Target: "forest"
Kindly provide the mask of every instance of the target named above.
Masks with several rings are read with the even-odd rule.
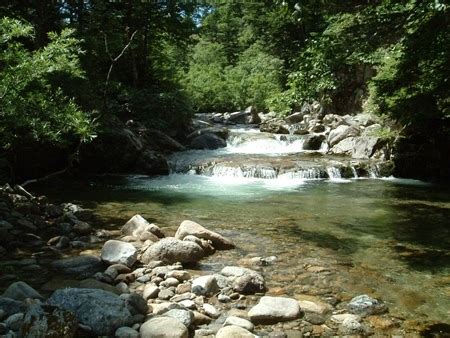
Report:
[[[77,337],[208,338],[262,337],[275,338],[320,337],[450,337],[450,4],[442,0],[10,0],[0,3],[0,337],[13,338]]]
[[[235,111],[252,105],[259,111],[272,111],[282,117],[299,110],[305,103],[318,102],[325,111],[339,114],[369,112],[384,117],[389,127],[382,130],[380,135],[391,141],[396,140],[396,149],[406,162],[398,166],[414,167],[414,163],[429,162],[431,168],[422,172],[404,170],[404,175],[435,178],[448,178],[447,154],[449,131],[449,24],[448,5],[440,1],[302,1],[206,1],[197,3],[188,1],[81,1],[11,1],[0,7],[1,25],[0,96],[1,114],[0,135],[2,148],[1,165],[3,176],[26,178],[47,173],[58,161],[37,172],[25,173],[20,158],[29,153],[28,147],[47,148],[52,153],[72,154],[80,143],[87,143],[113,126],[131,120],[183,137],[181,131],[193,113]]]

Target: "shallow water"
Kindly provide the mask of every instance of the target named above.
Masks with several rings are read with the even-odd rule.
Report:
[[[210,177],[182,174],[175,175],[151,179],[144,176],[122,177],[98,177],[41,187],[37,190],[59,200],[76,201],[94,209],[102,224],[107,227],[116,228],[137,213],[164,228],[167,234],[173,234],[182,220],[189,219],[229,236],[238,245],[237,249],[217,254],[204,261],[200,267],[205,270],[218,270],[222,265],[241,262],[250,257],[275,255],[279,259],[276,265],[264,269],[269,288],[283,288],[282,293],[292,295],[304,293],[346,300],[362,293],[368,293],[387,302],[392,316],[423,321],[448,321],[450,305],[450,189],[413,180],[385,179],[358,179],[344,180],[258,179],[227,177]],[[326,274],[304,274],[312,267],[323,270]]]

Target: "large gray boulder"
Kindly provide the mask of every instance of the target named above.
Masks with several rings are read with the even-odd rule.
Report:
[[[158,260],[168,264],[177,262],[186,263],[195,263],[205,256],[203,249],[196,243],[188,241],[183,241],[169,237],[161,240],[153,244],[145,250],[141,257],[142,262],[146,264],[149,262]]]
[[[71,338],[75,336],[78,325],[77,318],[73,312],[61,309],[58,307],[47,305],[33,304],[28,309],[24,317],[20,332],[20,336],[26,338],[45,338],[49,337],[58,338]]]
[[[219,234],[209,230],[197,223],[189,220],[186,220],[181,223],[174,237],[181,240],[187,236],[192,235],[198,238],[206,239],[211,241],[213,245],[216,249],[229,249],[234,248],[234,244],[229,240]]]
[[[363,159],[367,159],[371,157],[381,146],[383,142],[379,137],[373,136],[362,136],[357,138],[354,147],[352,154],[353,158]]]
[[[361,133],[358,127],[351,125],[353,126],[345,125],[340,125],[335,129],[331,130],[328,137],[328,142],[331,148],[345,138],[357,136]]]
[[[140,329],[140,333],[141,337],[150,338],[188,338],[188,329],[180,321],[175,318],[171,317],[155,317],[146,322],[141,325]]]
[[[3,294],[3,297],[8,297],[15,300],[22,301],[23,301],[28,298],[35,299],[43,300],[44,299],[37,291],[27,284],[24,282],[20,281],[12,284],[7,288]]]
[[[324,135],[309,135],[305,137],[305,140],[303,144],[303,149],[306,150],[318,150],[320,149],[322,144],[325,140],[326,139]]]
[[[210,150],[226,147],[226,141],[223,139],[214,134],[208,133],[206,133],[201,135],[194,138],[190,143],[190,148],[195,149],[212,149]]]
[[[76,275],[79,277],[84,278],[91,277],[97,272],[104,270],[104,266],[100,258],[96,256],[86,255],[82,255],[84,256],[73,257],[59,260],[52,262],[51,267],[59,272],[67,274]]]
[[[248,315],[251,321],[256,324],[271,324],[279,322],[293,320],[297,319],[300,315],[300,307],[298,303],[295,299],[283,297],[275,297],[265,296],[260,299],[259,303],[255,306],[249,311]]]
[[[110,265],[115,264],[123,264],[130,267],[137,261],[137,250],[132,244],[116,240],[109,240],[103,245],[101,253],[101,259],[106,263]]]
[[[132,315],[128,309],[124,300],[112,293],[103,290],[93,289],[68,288],[66,289],[60,289],[54,292],[47,302],[48,304],[61,307],[60,308],[74,312],[79,322],[84,325],[89,326],[96,335],[110,335],[119,327],[131,325],[133,321]]]
[[[151,224],[140,215],[135,215],[122,227],[121,231],[124,236],[132,236],[138,238],[145,232],[149,232],[153,234],[159,238],[164,238],[165,236],[161,229],[157,226],[155,224]]]
[[[265,132],[279,134],[289,134],[289,130],[286,125],[286,122],[280,119],[273,119],[262,123],[260,126],[260,130],[261,132]]]

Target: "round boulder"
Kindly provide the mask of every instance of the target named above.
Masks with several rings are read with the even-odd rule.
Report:
[[[205,254],[202,248],[194,242],[184,241],[169,237],[161,240],[153,244],[143,253],[141,258],[142,262],[146,264],[151,261],[159,260],[167,264],[171,264],[176,262],[187,263],[194,263],[199,261]]]

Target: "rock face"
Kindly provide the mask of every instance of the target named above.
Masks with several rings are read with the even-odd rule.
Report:
[[[342,125],[340,125],[335,129],[331,131],[328,137],[328,142],[331,147],[338,143],[342,140],[346,138],[354,136],[358,136],[360,132],[358,128],[354,126]]]
[[[188,331],[186,327],[178,320],[174,318],[170,317],[157,317],[151,319],[143,324],[140,328],[140,333],[141,337],[150,338],[188,338]]]
[[[87,256],[81,256],[68,258],[55,261],[51,264],[52,268],[63,273],[67,274],[76,275],[83,278],[91,277],[97,272],[101,271],[104,267],[100,258],[99,257],[86,255]]]
[[[130,267],[136,262],[137,258],[137,250],[132,244],[116,240],[108,240],[104,245],[101,252],[101,259],[106,263],[110,265],[113,264],[123,264]]]
[[[372,298],[367,295],[362,295],[355,297],[351,300],[347,306],[348,310],[353,313],[358,315],[365,316],[375,314],[379,314],[385,312],[387,308],[384,303],[381,302],[376,299]]]
[[[300,313],[300,307],[297,301],[294,299],[282,297],[273,297],[265,296],[260,299],[260,302],[249,311],[248,315],[251,321],[258,324],[264,324],[277,323],[277,322],[293,320],[299,317]]]
[[[195,137],[190,144],[190,148],[195,149],[216,149],[226,147],[226,141],[223,139],[214,134],[208,133]]]
[[[3,295],[3,297],[8,297],[15,300],[22,301],[23,301],[28,298],[35,299],[43,300],[43,298],[37,291],[27,284],[24,282],[20,281],[12,284],[5,291]]]
[[[145,232],[149,232],[153,234],[159,238],[164,238],[165,236],[161,229],[157,226],[155,224],[151,224],[140,215],[135,215],[122,227],[121,231],[124,236],[132,236],[138,238]]]
[[[174,237],[178,239],[183,239],[187,236],[192,235],[198,238],[209,240],[213,243],[213,246],[217,249],[229,249],[234,248],[234,244],[229,240],[219,234],[214,232],[207,229],[201,225],[192,221],[186,220],[181,223]]]
[[[24,317],[20,332],[20,337],[33,338],[42,338],[46,337],[59,338],[70,338],[75,337],[78,324],[76,316],[70,311],[66,311],[54,306],[34,304],[30,306]]]
[[[78,320],[81,324],[89,326],[96,335],[108,335],[113,333],[119,327],[130,325],[133,321],[132,316],[125,303],[121,298],[114,294],[106,291],[93,289],[87,289],[70,288],[66,289],[60,289],[54,292],[47,302],[51,305],[59,306],[60,308],[74,312]]]
[[[168,237],[160,240],[149,247],[142,255],[141,260],[145,263],[152,261],[159,260],[168,264],[177,262],[186,263],[194,263],[199,261],[205,255],[203,250],[200,246],[193,242],[187,241],[183,241],[173,238]]]

